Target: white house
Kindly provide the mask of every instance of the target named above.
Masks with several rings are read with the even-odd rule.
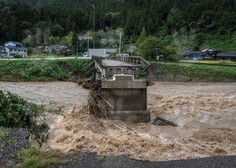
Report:
[[[11,57],[16,55],[24,57],[27,57],[27,48],[24,47],[23,44],[19,43],[20,42],[11,41],[6,43],[5,42],[4,46],[6,50],[8,58],[9,57]]]

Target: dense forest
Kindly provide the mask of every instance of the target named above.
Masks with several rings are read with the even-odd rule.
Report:
[[[66,39],[76,37],[76,35],[85,33],[92,30],[107,32],[113,30],[122,29],[124,36],[124,43],[136,43],[142,33],[146,36],[153,36],[157,37],[169,45],[175,43],[181,51],[188,49],[196,50],[207,46],[218,47],[222,50],[236,50],[236,0],[150,0],[146,1],[140,0],[66,0],[0,0],[0,44],[10,40],[15,40],[23,42],[29,46],[34,46],[60,42]],[[96,23],[94,28],[93,25],[93,20]]]

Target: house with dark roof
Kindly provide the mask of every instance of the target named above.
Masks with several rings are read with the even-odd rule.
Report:
[[[27,48],[24,47],[23,44],[22,44],[18,42],[12,41],[5,43],[4,46],[7,53],[7,57],[12,57],[18,55],[18,56],[27,57]]]
[[[46,46],[44,52],[48,53],[49,54],[63,55],[67,56],[65,55],[70,55],[71,53],[71,51],[67,46],[63,45],[55,44],[57,45]]]
[[[79,41],[88,40],[92,40],[94,38],[91,36],[79,36],[78,39]]]
[[[201,54],[207,57],[210,57],[215,58],[217,54],[221,52],[219,49],[215,48],[206,48],[201,51],[203,53]]]
[[[200,56],[201,55],[202,56],[201,52],[199,51],[186,51],[182,53],[183,58],[186,59],[193,59],[193,57]]]
[[[236,52],[226,52],[224,53],[219,53],[215,56],[217,60],[227,60],[236,61]]]

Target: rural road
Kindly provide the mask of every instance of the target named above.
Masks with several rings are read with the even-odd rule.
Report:
[[[85,60],[89,59],[88,60],[92,58],[90,57],[64,57],[50,58],[44,57],[46,58],[1,58],[0,61],[8,60],[11,61],[26,60],[61,60],[76,59],[87,59]]]
[[[60,166],[62,168],[79,168],[77,167],[86,168],[235,168],[236,166],[236,156],[216,157],[201,158],[197,159],[176,160],[172,161],[156,162],[151,162],[142,160],[138,160],[132,159],[127,156],[123,155],[117,156],[104,157],[106,158],[102,161],[98,162],[98,155],[95,153],[85,153],[80,156],[72,158],[70,163],[69,164]]]

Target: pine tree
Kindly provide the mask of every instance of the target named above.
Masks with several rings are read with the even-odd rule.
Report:
[[[143,27],[139,37],[136,44],[137,46],[138,48],[139,46],[146,38],[146,31],[145,27]]]

